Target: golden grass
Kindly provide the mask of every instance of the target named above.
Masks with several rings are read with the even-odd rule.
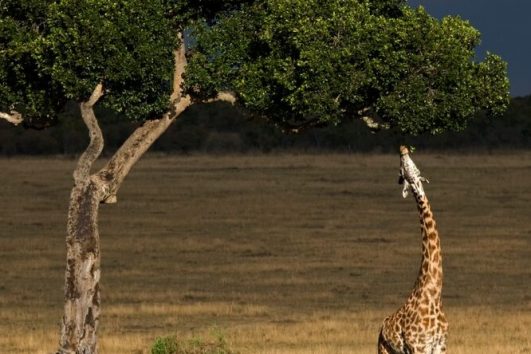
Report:
[[[111,317],[118,316],[127,316],[133,314],[136,316],[177,316],[181,317],[196,316],[258,316],[267,314],[267,308],[263,306],[253,305],[242,305],[234,303],[214,302],[206,302],[208,303],[176,304],[171,305],[163,304],[144,303],[137,305],[128,305],[122,304],[112,306],[106,309],[106,315]]]
[[[147,353],[156,336],[176,335],[183,338],[208,335],[214,327],[223,332],[231,346],[244,354],[309,354],[374,353],[380,322],[405,299],[415,279],[420,255],[420,243],[416,210],[411,199],[403,200],[396,184],[398,156],[382,155],[282,155],[274,156],[205,156],[167,157],[147,156],[131,174],[120,192],[118,205],[102,205],[100,220],[102,244],[102,309],[99,350],[103,353]],[[437,218],[443,245],[445,276],[444,301],[450,324],[450,352],[456,354],[497,353],[531,353],[531,153],[521,152],[501,155],[457,155],[415,154],[415,160],[432,183],[426,187]],[[28,159],[0,159],[0,353],[50,353],[56,349],[62,306],[65,216],[74,161],[65,159]]]

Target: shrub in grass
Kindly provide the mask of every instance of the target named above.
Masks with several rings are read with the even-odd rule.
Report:
[[[175,337],[157,337],[153,345],[151,350],[151,354],[173,354],[178,352],[178,345]]]
[[[238,354],[238,353],[230,349],[223,335],[218,334],[214,340],[204,340],[200,338],[195,338],[184,340],[180,340],[173,336],[161,337],[156,338],[151,350],[151,354]]]

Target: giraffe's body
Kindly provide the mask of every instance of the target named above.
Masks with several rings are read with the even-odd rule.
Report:
[[[378,354],[446,354],[446,343],[448,324],[442,309],[441,294],[443,277],[440,241],[430,205],[422,187],[423,178],[410,157],[407,148],[401,146],[401,178],[404,182],[406,188],[410,189],[415,198],[420,217],[422,240],[422,260],[418,277],[413,290],[406,303],[393,314],[385,319],[380,332],[378,343]]]

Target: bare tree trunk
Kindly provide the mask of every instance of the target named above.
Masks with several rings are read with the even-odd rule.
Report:
[[[100,199],[100,193],[96,184],[89,179],[88,183],[84,183],[74,186],[71,195],[68,217],[67,238],[67,263],[65,277],[65,296],[64,315],[62,323],[59,354],[79,353],[97,353],[97,345],[96,334],[98,326],[100,310],[100,295],[99,291],[100,269],[100,243],[98,229],[98,210]]]
[[[67,223],[67,263],[65,275],[65,300],[59,354],[90,353],[97,353],[96,331],[98,326],[100,297],[99,290],[100,268],[100,252],[98,228],[98,212],[102,191],[102,186],[90,176],[91,167],[102,151],[103,145],[103,137],[93,110],[93,106],[103,94],[101,83],[95,89],[89,100],[80,104],[82,118],[89,129],[90,141],[89,145],[80,158],[74,173],[74,186],[71,192]]]

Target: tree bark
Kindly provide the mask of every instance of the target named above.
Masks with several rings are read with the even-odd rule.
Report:
[[[100,272],[100,249],[98,227],[98,210],[100,195],[97,184],[90,179],[84,183],[77,183],[72,190],[68,215],[67,230],[67,263],[65,275],[65,288],[64,292],[65,300],[59,354],[97,353],[97,343],[96,334],[99,322],[100,306],[100,292],[99,288]]]
[[[99,156],[103,148],[103,137],[93,110],[93,106],[103,94],[102,84],[99,84],[88,101],[82,102],[80,106],[82,117],[89,130],[90,144],[80,158],[74,173],[74,186],[71,192],[67,223],[67,259],[64,294],[65,298],[64,311],[61,332],[59,354],[97,353],[97,345],[96,334],[99,320],[100,304],[99,282],[100,278],[100,251],[98,227],[98,209],[103,189],[100,183],[89,175],[94,162]]]

